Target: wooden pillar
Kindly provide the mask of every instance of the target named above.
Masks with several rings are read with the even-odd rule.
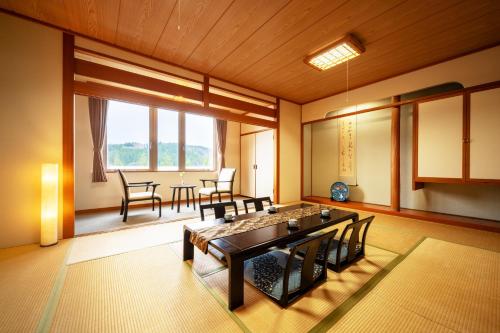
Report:
[[[205,109],[208,110],[209,108],[209,86],[210,88],[209,80],[209,76],[205,75],[204,77],[203,90],[203,104]]]
[[[63,217],[63,238],[70,238],[74,237],[74,222],[75,218],[74,197],[74,89],[73,85],[74,79],[74,36],[64,32],[63,36],[62,87],[62,157],[63,171],[62,176],[63,186],[62,190],[63,194],[62,196],[63,200],[62,205]]]
[[[391,209],[396,211],[400,211],[400,106],[392,107],[391,124]],[[400,101],[400,96],[393,96],[391,102],[396,103]]]
[[[279,205],[280,201],[280,100],[281,99],[277,98],[276,103],[276,115],[277,127],[274,132],[275,138],[275,167],[274,188],[274,203]]]

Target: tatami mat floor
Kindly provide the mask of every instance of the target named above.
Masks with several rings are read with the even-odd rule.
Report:
[[[245,306],[231,313],[226,309],[227,271],[222,263],[196,251],[194,262],[183,263],[180,258],[183,223],[193,223],[196,219],[148,226],[104,234],[76,238],[53,247],[43,248],[33,245],[0,250],[0,332],[216,332],[250,331],[254,332],[363,331],[446,331],[472,332],[491,331],[500,324],[499,299],[500,234],[378,214],[369,231],[367,257],[341,274],[330,272],[327,282],[284,311],[250,286],[245,286]],[[360,217],[372,215],[361,211]]]
[[[344,317],[331,328],[330,332],[400,332],[404,331],[435,332],[500,332],[500,298],[500,253],[428,238],[405,259]]]

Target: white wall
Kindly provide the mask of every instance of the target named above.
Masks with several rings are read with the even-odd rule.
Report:
[[[382,110],[374,112],[357,115],[356,163],[357,177],[357,186],[350,186],[350,200],[376,204],[390,205],[390,183],[386,180],[390,178],[390,143],[391,137],[390,130],[391,126],[390,115],[390,110]],[[311,187],[311,195],[316,196],[330,197],[330,185],[339,180],[338,157],[339,153],[338,130],[338,121],[335,119],[312,124],[312,149],[310,149],[305,145],[305,161],[307,155],[312,154],[311,162],[312,176],[304,176],[304,188]],[[311,183],[307,182],[310,177]],[[312,150],[310,153],[306,150]]]
[[[357,180],[358,186],[351,188],[351,200],[386,205],[390,205],[390,182],[386,180],[390,179],[391,157],[391,110],[381,110],[375,112],[358,115],[357,130]]]
[[[89,119],[88,106],[88,98],[83,96],[76,96],[75,103],[75,210],[83,210],[119,206],[121,202],[121,185],[118,173],[107,173],[108,183],[92,183],[91,179],[92,173],[92,142]],[[240,187],[240,132],[238,123],[228,122],[228,129],[226,147],[226,167],[236,167],[237,171],[235,176],[234,193],[239,195]],[[170,201],[172,193],[168,185],[180,183],[179,172],[130,172],[126,174],[129,181],[139,181],[152,180],[162,185],[158,188],[164,200]],[[216,172],[186,172],[184,178],[185,182],[201,186],[200,178],[216,178]],[[186,195],[183,191],[182,198]],[[196,197],[197,192],[195,188]]]
[[[301,196],[300,180],[301,172],[301,145],[300,141],[301,123],[301,106],[293,103],[281,100],[280,103],[280,128],[279,132],[280,138],[280,167],[279,198],[280,203],[290,202],[300,200]]]
[[[410,107],[403,107],[401,125],[401,207],[482,218],[500,220],[500,186],[441,184],[426,184],[424,190],[412,191],[412,115]],[[449,82],[458,82],[467,87],[493,81],[500,80],[500,47],[496,47],[469,55],[350,91],[349,100],[353,105],[372,101]],[[390,204],[390,131],[391,125],[390,114],[387,110],[358,115],[357,167],[358,187],[352,187],[352,200],[386,205]],[[323,118],[326,113],[340,108],[345,107],[345,94],[340,94],[304,105],[302,105],[302,122]],[[313,195],[325,195],[325,188],[317,189],[318,181],[313,181]],[[325,178],[324,183],[329,183],[336,175],[332,174]],[[315,147],[313,134],[313,146]],[[315,160],[313,155],[313,166]]]
[[[338,155],[339,151],[338,134],[338,120],[331,120],[325,122],[313,123],[311,129],[311,143],[310,147],[311,163],[311,177],[310,175],[311,185],[307,183],[308,178],[304,176],[304,188],[311,187],[311,195],[316,196],[330,197],[329,190],[332,183],[338,180]],[[306,151],[309,146],[304,145]]]
[[[59,163],[60,179],[62,175],[62,54],[62,33],[46,27],[0,13],[0,99],[2,103],[0,114],[0,154],[2,161],[0,176],[2,183],[0,187],[0,248],[39,242],[40,238],[40,172],[42,163]],[[62,236],[62,211],[60,208],[59,221],[59,235]],[[62,200],[62,185],[59,192]]]

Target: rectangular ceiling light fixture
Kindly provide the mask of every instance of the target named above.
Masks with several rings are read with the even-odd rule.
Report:
[[[325,46],[309,55],[304,59],[305,63],[318,70],[323,71],[333,67],[355,57],[359,56],[364,50],[364,49],[360,42],[355,39],[352,35],[347,35]]]

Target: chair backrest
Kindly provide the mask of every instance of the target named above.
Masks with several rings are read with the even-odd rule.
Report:
[[[231,191],[232,189],[233,184],[236,170],[235,168],[222,168],[219,174],[218,179],[220,182],[218,185],[218,190],[221,191]]]
[[[365,252],[365,245],[366,237],[368,229],[374,218],[374,216],[369,217],[347,225],[343,231],[339,240],[339,246],[343,246],[343,244],[347,243],[348,248],[347,261],[348,263],[360,256],[364,256]],[[360,234],[361,230],[364,225],[366,225],[364,229],[362,237],[360,243]],[[351,231],[350,235],[346,243],[346,237],[349,231]],[[341,252],[340,249],[337,252],[338,257]],[[340,265],[340,256],[337,261]],[[360,246],[359,251],[356,247]]]
[[[312,286],[316,282],[323,279],[326,279],[327,269],[327,261],[328,255],[333,239],[339,230],[334,228],[334,230],[321,234],[308,237],[299,242],[295,243],[295,245],[291,250],[285,270],[283,282],[283,291],[282,300],[285,304],[288,303],[288,290],[289,278],[293,263],[295,261],[297,252],[305,253],[302,261],[300,290],[306,289]],[[322,270],[321,274],[316,277],[314,276],[315,264],[318,260],[318,251],[324,251],[321,262]],[[321,247],[322,243],[326,243],[326,247]]]
[[[252,198],[243,200],[244,208],[245,208],[245,212],[248,213],[248,206],[251,204],[253,204],[255,208],[255,211],[262,211],[264,210],[264,206],[263,203],[267,201],[271,207],[272,203],[270,197],[261,197],[259,198]]]
[[[120,170],[118,170],[118,171],[122,185],[122,188],[124,197],[128,199],[129,195],[129,189],[128,185],[129,185],[128,181],[124,173]]]
[[[208,204],[200,205],[200,210],[201,220],[204,221],[205,219],[204,210],[213,209],[215,214],[215,219],[223,218],[226,213],[226,207],[233,207],[236,216],[237,215],[238,215],[237,205],[235,201],[230,201],[232,202],[227,202]]]

